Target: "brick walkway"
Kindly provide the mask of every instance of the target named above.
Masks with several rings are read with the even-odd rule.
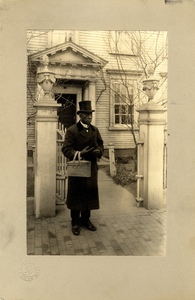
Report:
[[[79,236],[73,236],[71,229],[71,221],[65,221],[62,217],[35,219],[34,215],[28,218],[27,243],[27,253],[30,255],[114,255],[157,256],[161,256],[165,255],[166,217],[166,213],[162,211],[156,211],[151,213],[133,214],[127,214],[118,216],[114,215],[105,216],[98,218],[91,218],[91,220],[97,228],[97,232],[91,232],[84,228],[81,228],[81,232]]]
[[[136,256],[162,256],[166,255],[166,210],[156,211],[149,211],[141,207],[137,209],[134,196],[125,189],[114,184],[103,172],[99,172],[100,210],[92,211],[91,221],[97,228],[97,232],[91,232],[82,226],[80,236],[73,236],[71,227],[70,213],[66,206],[58,207],[57,216],[54,218],[49,218],[35,219],[33,212],[33,201],[27,201],[27,209],[28,213],[27,224],[27,254],[32,255],[100,255],[125,256],[129,255]]]

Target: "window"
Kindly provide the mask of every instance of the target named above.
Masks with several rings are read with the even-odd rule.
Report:
[[[132,40],[128,33],[124,31],[111,31],[110,34],[110,50],[111,54],[132,55],[133,55],[132,48]]]
[[[134,93],[133,84],[128,84],[128,86],[127,87],[120,83],[116,82],[115,81],[112,85],[112,105],[111,103],[112,109],[112,117],[111,124],[115,127],[119,126],[118,127],[126,125],[130,125],[134,119],[134,106],[133,102],[134,98]]]

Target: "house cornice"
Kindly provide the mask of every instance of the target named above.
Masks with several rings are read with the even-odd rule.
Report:
[[[138,56],[132,53],[119,53],[115,52],[111,52],[108,54],[115,56],[130,56],[133,57],[131,56],[136,57]]]
[[[140,70],[127,70],[111,69],[106,69],[106,72],[109,74],[114,74],[121,75],[125,74],[135,76],[135,75],[140,76],[144,74],[144,72]]]

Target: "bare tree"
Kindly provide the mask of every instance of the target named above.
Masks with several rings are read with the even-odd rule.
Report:
[[[97,102],[102,94],[108,88],[115,96],[115,102],[112,106],[116,113],[120,113],[122,116],[120,123],[122,125],[129,129],[133,137],[135,148],[135,160],[137,157],[137,144],[135,132],[135,127],[139,127],[134,117],[134,110],[146,101],[146,96],[142,89],[142,81],[150,76],[155,74],[165,61],[167,58],[167,36],[162,37],[164,33],[155,31],[153,32],[127,31],[116,31],[114,32],[109,32],[108,37],[105,42],[109,48],[109,54],[114,58],[113,69],[115,69],[115,73],[100,70],[97,76],[102,82],[104,87],[97,98]],[[166,90],[158,100],[161,105],[166,105],[167,101],[166,94]],[[167,80],[167,75],[166,77],[161,78],[159,84],[159,89]],[[119,122],[117,118],[114,122]],[[122,84],[123,90],[120,89]]]

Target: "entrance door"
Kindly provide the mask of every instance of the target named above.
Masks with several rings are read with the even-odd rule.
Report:
[[[59,117],[59,122],[62,124],[64,124],[64,128],[67,128],[76,123],[76,101],[77,95],[75,94],[62,94],[56,93],[55,96],[57,103],[62,103],[62,107],[59,108],[57,114]]]

